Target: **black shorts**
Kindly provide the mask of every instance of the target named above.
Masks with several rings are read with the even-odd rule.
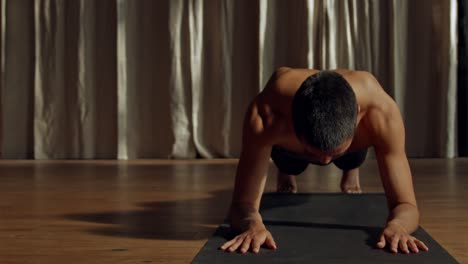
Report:
[[[278,168],[280,172],[290,175],[297,175],[301,173],[306,169],[309,164],[324,165],[322,164],[317,164],[301,158],[296,154],[288,151],[280,147],[273,146],[271,154],[271,157],[273,161]],[[365,160],[367,155],[368,149],[347,153],[346,154],[332,161],[337,167],[343,170],[349,170],[360,167]]]

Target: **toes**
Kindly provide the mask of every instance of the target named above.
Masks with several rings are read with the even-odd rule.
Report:
[[[358,194],[362,193],[361,189],[358,187],[355,188],[353,193]]]
[[[295,186],[291,184],[285,184],[283,185],[279,185],[277,188],[277,192],[282,193],[296,193],[297,191],[297,190],[296,186]]]
[[[360,187],[352,186],[354,187],[346,187],[342,188],[342,192],[348,194],[360,194],[362,193],[362,189],[361,191]]]

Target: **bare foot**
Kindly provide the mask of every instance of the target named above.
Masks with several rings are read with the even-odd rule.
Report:
[[[353,194],[357,194],[362,193],[362,191],[360,187],[359,178],[359,168],[357,168],[347,171],[343,171],[343,174],[341,182],[341,189],[343,193]]]
[[[289,175],[278,172],[277,181],[277,192],[280,193],[297,193],[297,188],[296,179],[294,175]]]

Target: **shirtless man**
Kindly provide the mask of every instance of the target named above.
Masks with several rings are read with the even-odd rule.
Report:
[[[417,252],[428,249],[424,243],[411,235],[419,226],[419,214],[413,188],[412,178],[405,150],[405,133],[402,118],[396,103],[388,96],[375,78],[369,72],[342,70],[324,71],[281,67],[273,74],[263,91],[255,97],[248,109],[244,119],[242,149],[237,171],[233,196],[229,218],[233,229],[239,232],[238,236],[222,245],[220,249],[229,252],[238,251],[243,254],[249,250],[257,254],[263,244],[272,249],[276,249],[276,244],[271,234],[264,225],[259,211],[260,201],[265,185],[270,156],[280,171],[279,187],[292,183],[289,175],[299,174],[311,163],[325,165],[333,162],[344,171],[343,183],[350,182],[352,186],[357,186],[358,168],[364,159],[368,148],[374,147],[381,177],[388,202],[389,216],[376,246],[380,248],[389,247],[392,252]]]

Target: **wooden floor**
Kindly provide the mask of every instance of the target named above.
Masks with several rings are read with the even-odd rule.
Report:
[[[115,161],[0,161],[0,263],[189,263],[194,257],[224,218],[229,204],[236,164],[236,160],[185,161],[155,161],[146,160],[129,162]],[[461,263],[468,263],[468,159],[445,160],[441,159],[411,160],[417,196],[422,216],[421,225]],[[298,178],[300,192],[339,192],[340,172],[333,166],[324,167],[310,166],[305,174]],[[365,192],[377,192],[382,191],[375,160],[367,160],[361,170],[361,184]],[[275,186],[275,170],[272,165],[266,191],[273,191]]]

